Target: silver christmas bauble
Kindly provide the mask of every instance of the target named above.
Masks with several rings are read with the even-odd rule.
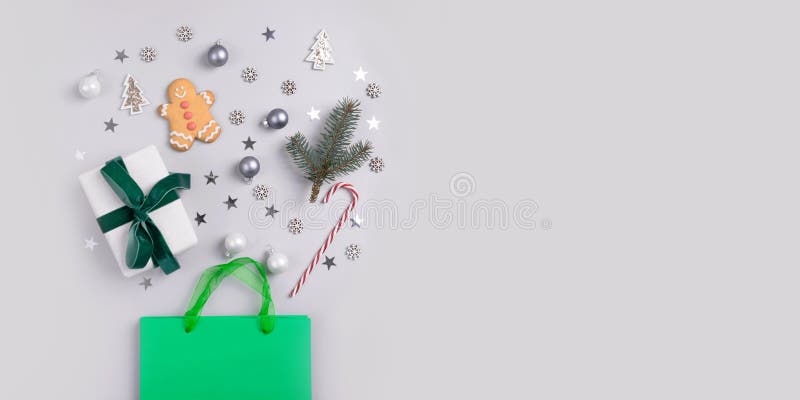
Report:
[[[85,98],[92,98],[96,97],[101,93],[102,89],[102,85],[100,81],[98,71],[95,71],[81,78],[78,84],[78,90],[81,96]]]
[[[208,50],[207,57],[209,64],[216,67],[220,67],[226,64],[228,60],[229,55],[227,49],[218,41]]]
[[[268,256],[266,261],[266,265],[267,269],[271,274],[275,274],[280,273],[286,271],[289,267],[289,261],[287,256],[281,253],[273,253]]]
[[[261,125],[266,128],[276,129],[280,129],[284,127],[288,124],[289,120],[288,114],[284,109],[277,108],[270,111],[265,118],[261,121]]]
[[[225,256],[230,257],[244,250],[247,245],[247,239],[243,234],[239,233],[231,233],[226,236],[224,240]]]
[[[250,156],[245,156],[240,162],[238,166],[238,170],[240,174],[244,177],[246,182],[250,182],[254,176],[256,176],[260,170],[260,163],[256,157]]]

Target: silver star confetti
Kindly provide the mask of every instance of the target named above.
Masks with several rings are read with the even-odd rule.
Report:
[[[151,278],[143,278],[142,282],[139,283],[140,286],[144,286],[144,290],[146,291],[151,285],[152,287]]]
[[[363,70],[363,68],[362,67],[358,67],[360,68],[356,71],[352,71],[355,75],[355,80],[358,81],[365,81],[366,74],[368,74],[368,72]]]
[[[250,139],[252,138],[248,136],[247,140],[242,142],[245,146],[244,150],[245,150],[249,149],[254,150],[254,144],[257,142]]]
[[[92,236],[89,238],[84,240],[85,242],[85,248],[90,249],[88,250],[93,251],[95,246],[97,246],[97,244]]]
[[[380,129],[379,124],[382,122],[378,120],[375,118],[374,114],[370,120],[367,120],[368,126],[369,124],[368,130],[374,130],[372,129],[378,130]]]
[[[336,266],[336,264],[334,262],[334,258],[336,257],[331,257],[325,256],[325,260],[326,259],[323,263],[325,266],[326,264],[328,271],[332,266]]]
[[[264,41],[268,42],[270,38],[271,39],[275,40],[275,36],[274,35],[276,31],[277,30],[270,30],[269,27],[266,27],[266,31],[262,33],[266,38],[266,40]]]
[[[279,211],[275,209],[274,205],[271,206],[266,208],[267,213],[266,214],[265,216],[269,216],[274,218],[274,214],[278,213]]]
[[[361,224],[363,221],[360,215],[353,213],[351,219],[350,217],[351,227],[356,228],[361,228]]]
[[[121,51],[116,51],[115,49],[116,55],[117,56],[113,59],[115,60],[119,60],[122,63],[124,63],[124,59],[130,57],[125,54],[125,50],[124,49]]]
[[[227,200],[222,203],[227,205],[227,210],[229,210],[232,208],[238,208],[236,204],[237,198],[233,198],[229,195]]]
[[[312,105],[310,112],[305,113],[309,116],[310,120],[319,120],[320,118],[319,116],[320,110],[315,109]]]
[[[109,121],[105,122],[104,121],[105,126],[105,130],[103,131],[110,131],[113,133],[115,133],[115,128],[120,124],[115,123],[112,117]]]

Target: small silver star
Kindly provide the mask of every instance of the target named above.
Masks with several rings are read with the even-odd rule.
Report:
[[[334,262],[334,258],[336,257],[331,257],[325,256],[326,260],[322,263],[326,265],[328,270],[330,270],[331,267],[336,265]]]
[[[358,81],[365,81],[365,77],[368,72],[363,70],[364,69],[360,66],[358,70],[352,72],[354,73],[356,77],[355,80]]]
[[[228,198],[223,204],[226,204],[228,210],[232,208],[238,208],[236,204],[236,201],[239,199],[233,198],[229,195]]]
[[[113,59],[115,60],[119,60],[122,63],[124,63],[124,59],[130,57],[125,54],[125,50],[124,49],[121,51],[116,51],[115,49],[116,55],[117,56]]]
[[[267,213],[265,216],[270,216],[274,218],[274,214],[278,213],[279,211],[275,209],[274,205],[273,205],[269,207],[266,207]]]
[[[213,174],[213,169],[209,174],[204,176],[207,180],[207,182],[206,184],[214,183],[216,186],[216,180],[219,176]]]
[[[270,30],[267,26],[266,30],[267,31],[261,34],[266,37],[266,41],[268,42],[270,38],[271,39],[275,40],[274,32],[275,34],[276,30]]]
[[[144,286],[144,290],[146,291],[151,285],[152,287],[151,278],[143,278],[142,282],[139,283],[139,285]]]
[[[374,114],[370,120],[366,120],[369,125],[368,130],[374,130],[372,129],[379,130],[379,125],[381,121],[377,120]]]
[[[306,113],[309,116],[310,120],[319,120],[320,118],[319,116],[320,110],[317,110],[312,106],[310,111]]]
[[[85,248],[90,249],[88,250],[93,251],[95,246],[99,245],[95,242],[95,241],[93,237],[89,237],[91,238],[85,239]]]
[[[196,221],[198,226],[203,223],[207,223],[207,221],[205,219],[206,214],[201,214],[198,212],[196,212],[196,214],[195,221]]]
[[[76,160],[84,160],[86,152],[83,152],[78,149],[75,150],[74,156]]]
[[[252,138],[248,136],[247,140],[241,142],[246,145],[245,146],[244,150],[247,150],[248,148],[254,150],[254,149],[253,145],[257,142],[250,139]]]
[[[351,227],[361,228],[361,224],[363,221],[361,217],[357,214],[355,212],[351,218],[350,217]]]
[[[110,120],[103,123],[106,125],[104,131],[109,131],[109,130],[113,133],[115,133],[115,127],[119,125],[120,124],[115,123],[112,117]]]

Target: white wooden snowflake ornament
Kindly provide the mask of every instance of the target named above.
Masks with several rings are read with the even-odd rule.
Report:
[[[303,225],[302,221],[298,218],[293,218],[289,220],[288,228],[291,233],[296,235],[299,234],[303,231]]]
[[[269,189],[266,185],[260,184],[259,184],[254,187],[253,192],[253,196],[258,200],[262,200],[262,201],[267,199],[269,195]]]

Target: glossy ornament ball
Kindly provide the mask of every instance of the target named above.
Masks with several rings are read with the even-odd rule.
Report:
[[[229,55],[227,49],[218,41],[209,49],[207,55],[207,59],[210,64],[215,67],[220,67],[226,64],[228,60]]]
[[[243,234],[239,233],[231,233],[226,236],[224,241],[225,255],[227,257],[231,257],[245,249],[247,245],[247,239]]]
[[[257,175],[260,170],[260,163],[256,157],[250,156],[245,156],[240,162],[238,166],[238,171],[244,178],[247,183],[251,182],[253,177]]]
[[[277,274],[288,270],[289,266],[289,261],[287,256],[281,253],[273,253],[268,256],[266,262],[266,266],[268,271],[272,274]]]
[[[275,129],[279,129],[283,128],[288,124],[289,120],[288,114],[284,109],[277,108],[270,111],[261,123],[263,127],[268,128]]]
[[[81,96],[85,98],[92,98],[96,97],[101,93],[102,89],[102,85],[99,78],[99,71],[95,71],[81,78],[78,84],[78,91]]]

